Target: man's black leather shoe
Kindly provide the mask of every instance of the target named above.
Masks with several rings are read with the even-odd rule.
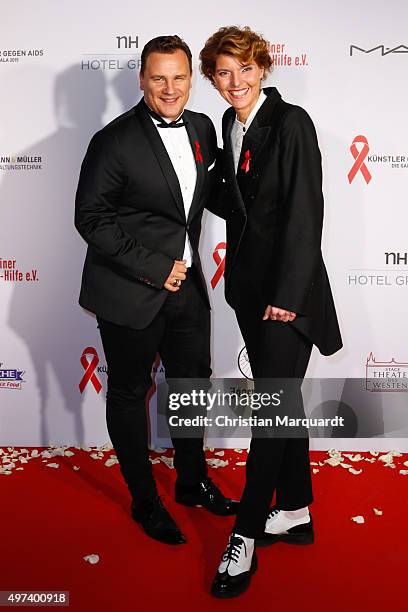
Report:
[[[171,516],[163,505],[158,496],[150,500],[139,503],[133,500],[131,506],[131,513],[132,517],[136,522],[140,523],[143,529],[148,536],[161,542],[169,544],[182,544],[186,542],[186,539]]]
[[[176,484],[175,491],[175,499],[177,503],[187,506],[202,506],[214,514],[222,516],[236,515],[240,502],[225,497],[222,493],[208,476],[197,485],[193,487],[187,487]]]

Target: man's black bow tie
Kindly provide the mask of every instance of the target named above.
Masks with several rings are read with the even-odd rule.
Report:
[[[158,128],[176,128],[183,127],[188,123],[185,119],[183,114],[176,120],[168,123],[157,113],[151,109],[145,104],[146,109],[149,115],[156,120],[159,121]]]

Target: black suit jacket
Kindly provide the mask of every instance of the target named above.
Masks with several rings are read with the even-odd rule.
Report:
[[[117,118],[93,136],[82,165],[75,202],[75,226],[88,244],[79,301],[82,306],[106,320],[135,329],[142,329],[150,323],[161,307],[168,294],[163,285],[172,269],[175,259],[182,259],[187,231],[193,251],[193,262],[198,270],[203,296],[209,307],[208,297],[198,252],[202,213],[210,190],[213,172],[208,170],[215,160],[217,148],[215,131],[211,120],[203,114],[185,111],[186,127],[194,155],[199,142],[202,161],[196,158],[197,180],[191,208],[186,219],[180,186],[172,164],[158,132],[146,110],[145,102],[141,100],[137,106]]]
[[[213,212],[218,212],[227,219],[227,245],[225,279],[226,299],[233,308],[257,309],[260,315],[267,304],[296,312],[297,316],[292,325],[319,347],[322,354],[332,354],[341,348],[342,343],[331,291],[321,251],[323,208],[321,158],[314,126],[309,116],[302,108],[284,102],[276,88],[265,88],[267,98],[259,109],[244,138],[236,175],[231,146],[231,131],[236,112],[231,108],[224,113],[222,126],[224,146],[222,169],[225,182],[222,196]],[[249,170],[245,171],[245,154],[249,150]]]

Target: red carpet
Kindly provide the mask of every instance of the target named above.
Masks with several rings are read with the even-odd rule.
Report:
[[[188,538],[188,545],[172,547],[149,540],[128,515],[129,498],[117,465],[105,467],[104,463],[113,451],[105,451],[103,460],[92,459],[88,452],[71,449],[75,456],[57,456],[43,461],[39,457],[17,465],[10,475],[0,474],[1,500],[0,514],[1,530],[0,590],[62,590],[70,592],[70,610],[77,611],[128,612],[149,610],[249,610],[255,606],[260,610],[281,610],[378,611],[384,608],[395,612],[407,609],[405,578],[408,544],[406,523],[408,475],[401,475],[407,455],[394,457],[395,468],[388,467],[376,456],[374,462],[343,460],[363,473],[355,475],[340,466],[312,466],[320,471],[314,475],[315,502],[312,506],[316,531],[316,542],[313,546],[296,547],[281,543],[259,551],[259,568],[247,593],[236,600],[221,601],[211,598],[208,591],[233,521],[229,518],[214,517],[203,509],[188,509],[171,501],[175,472],[163,463],[153,466],[165,502]],[[208,457],[230,461],[227,466],[209,470],[225,494],[240,497],[245,468],[235,463],[245,460],[245,454],[227,450],[222,458],[209,451]],[[99,564],[91,565],[82,559],[93,552],[100,556]],[[329,454],[312,452],[311,462],[325,461]],[[358,514],[365,517],[365,524],[357,524],[350,519]],[[46,463],[58,463],[60,468],[47,467]],[[8,462],[3,455],[0,459],[4,469]],[[381,510],[382,516],[375,515],[373,508]],[[373,458],[368,452],[362,457]]]

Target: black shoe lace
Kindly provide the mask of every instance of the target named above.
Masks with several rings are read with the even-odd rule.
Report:
[[[246,545],[243,539],[238,536],[232,535],[228,543],[225,551],[222,558],[222,562],[232,561],[237,564],[242,547],[243,545],[245,550],[245,555],[247,555],[247,550]]]
[[[268,519],[272,518],[272,517],[277,515],[280,511],[278,508],[275,508],[271,510],[268,516]]]

